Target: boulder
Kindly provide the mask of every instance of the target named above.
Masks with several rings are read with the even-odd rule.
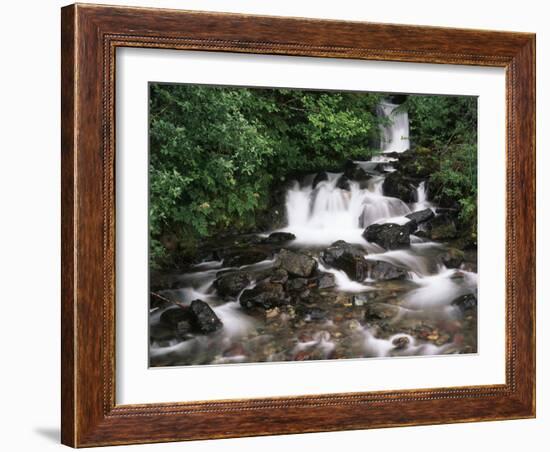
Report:
[[[224,266],[231,267],[240,267],[260,262],[267,259],[271,258],[271,254],[264,250],[257,248],[249,249],[245,249],[239,250],[225,257],[223,261]]]
[[[362,168],[353,161],[349,160],[345,162],[344,171],[344,175],[350,180],[354,180],[360,182],[368,180],[371,176]]]
[[[192,302],[188,310],[189,312],[189,321],[195,330],[201,333],[206,334],[214,332],[222,328],[223,324],[222,322],[208,304],[201,300],[197,299]]]
[[[276,308],[274,307],[285,305],[291,303],[285,292],[282,284],[278,284],[264,281],[254,286],[256,287],[244,291],[240,298],[240,303],[242,307],[249,310],[258,309],[262,309],[266,310]]]
[[[398,171],[390,173],[386,176],[382,185],[384,195],[401,199],[406,203],[410,203],[415,202],[416,194],[416,188],[411,180],[403,176]]]
[[[453,300],[451,304],[459,308],[463,312],[470,311],[477,308],[477,298],[476,294],[470,293],[460,296]]]
[[[442,261],[444,265],[448,268],[459,268],[463,262],[465,255],[463,251],[456,248],[450,248],[442,255]]]
[[[367,227],[363,233],[363,237],[369,242],[373,242],[388,250],[391,250],[403,248],[410,246],[410,225],[400,225],[393,223],[386,223],[382,224],[373,224]]]
[[[268,277],[269,282],[279,284],[284,284],[288,281],[289,277],[288,272],[285,270],[281,268],[277,269],[275,269]]]
[[[427,208],[427,209],[422,210],[411,213],[406,215],[407,218],[416,222],[418,225],[426,222],[430,220],[435,217],[435,215],[432,209]]]
[[[304,254],[291,251],[283,248],[278,254],[279,264],[280,268],[286,270],[289,274],[300,277],[309,277],[317,267],[317,262],[312,258]]]
[[[387,262],[375,260],[367,260],[368,272],[369,277],[375,280],[386,280],[403,279],[407,277],[408,272],[407,270]]]
[[[287,232],[273,232],[266,238],[262,240],[263,243],[270,244],[280,244],[288,242],[296,239],[296,236],[294,234]]]
[[[214,281],[214,285],[219,295],[224,296],[236,296],[251,283],[252,279],[249,273],[240,271],[226,274],[218,278]]]
[[[334,243],[320,254],[324,263],[329,266],[344,271],[350,279],[357,281],[363,281],[367,275],[367,264],[364,258],[366,252],[359,247],[350,244],[341,240]]]
[[[349,191],[350,189],[350,183],[348,178],[344,175],[343,175],[337,180],[336,187],[337,188]]]
[[[458,233],[454,220],[450,216],[446,214],[442,214],[435,217],[427,223],[428,225],[428,229],[431,239],[436,240],[449,239],[456,238]]]
[[[317,174],[313,180],[312,187],[315,189],[320,182],[328,181],[328,174],[325,172],[321,172]]]

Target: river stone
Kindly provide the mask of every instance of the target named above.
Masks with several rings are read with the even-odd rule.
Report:
[[[222,328],[223,324],[222,322],[208,304],[201,300],[197,299],[192,302],[189,308],[189,320],[195,330],[201,333],[208,334],[216,331]]]
[[[406,278],[408,273],[407,270],[387,262],[381,261],[377,261],[367,260],[368,270],[368,276],[375,280],[387,280],[402,279]]]
[[[474,293],[470,293],[460,296],[453,300],[451,304],[458,307],[462,312],[465,312],[477,308],[477,297]]]
[[[317,281],[317,285],[319,289],[325,289],[332,288],[336,286],[335,277],[335,275],[330,273],[324,273]]]
[[[298,306],[296,310],[299,315],[303,318],[305,322],[312,322],[323,321],[327,319],[328,314],[326,310],[317,307],[313,307],[301,305]]]
[[[373,303],[367,305],[365,311],[365,320],[387,320],[393,318],[397,316],[399,312],[399,308],[394,305],[385,304],[381,303]]]
[[[317,267],[317,262],[312,258],[304,254],[291,251],[283,248],[278,254],[279,263],[280,267],[287,271],[289,274],[301,277],[309,277]]]
[[[240,303],[243,308],[251,310],[256,308],[265,309],[272,309],[275,307],[289,304],[290,300],[285,293],[283,285],[265,281],[258,284],[253,288],[244,291],[240,298]]]
[[[219,295],[224,296],[236,296],[245,288],[249,285],[252,280],[250,274],[246,272],[234,272],[222,276],[215,280],[214,285]]]
[[[266,238],[262,241],[263,243],[272,244],[279,244],[288,242],[296,239],[296,236],[294,234],[287,232],[273,232]]]
[[[326,265],[336,268],[345,272],[351,280],[362,281],[367,277],[367,264],[364,258],[366,252],[360,248],[350,244],[342,240],[335,242],[321,253],[321,258]]]
[[[301,291],[307,289],[308,284],[308,280],[304,278],[294,278],[287,281],[286,285],[286,289],[289,291]]]
[[[284,284],[288,281],[289,277],[288,272],[285,270],[281,268],[277,269],[275,269],[269,276],[268,278],[271,283]]]
[[[244,249],[236,252],[224,258],[223,262],[224,266],[233,267],[240,267],[257,263],[267,259],[271,258],[271,254],[265,250],[257,249]]]
[[[444,265],[448,268],[459,268],[463,262],[465,255],[463,251],[456,248],[449,248],[442,257],[442,261]]]
[[[421,224],[432,219],[435,215],[432,209],[428,208],[423,210],[422,210],[411,213],[406,215],[406,217],[410,219],[415,221],[417,224]]]
[[[435,217],[428,222],[430,237],[434,240],[451,239],[457,237],[457,231],[456,226],[453,220],[450,216],[445,214],[442,214]]]
[[[367,227],[363,233],[363,237],[369,242],[373,242],[388,250],[391,250],[403,248],[410,246],[410,225],[400,225],[393,223],[386,223],[382,224],[373,224]]]

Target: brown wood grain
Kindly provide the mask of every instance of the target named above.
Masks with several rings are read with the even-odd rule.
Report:
[[[89,5],[78,4],[62,8],[62,442],[73,447],[355,429],[534,417],[535,411],[535,36],[531,34],[335,21]],[[507,124],[506,315],[506,381],[504,385],[219,401],[119,406],[115,402],[115,206],[114,73],[116,48],[123,46],[379,60],[506,67]]]

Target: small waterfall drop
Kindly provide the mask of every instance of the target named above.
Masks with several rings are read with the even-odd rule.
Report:
[[[390,120],[390,125],[380,125],[381,139],[381,148],[383,152],[396,152],[400,153],[408,150],[410,146],[409,137],[409,124],[408,113],[405,111],[394,112],[399,105],[388,102],[381,102],[378,107],[378,111],[380,115]]]

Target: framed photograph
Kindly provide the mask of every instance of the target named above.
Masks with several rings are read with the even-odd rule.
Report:
[[[78,447],[524,418],[535,417],[535,38],[534,34],[75,4],[62,8],[62,443]]]

